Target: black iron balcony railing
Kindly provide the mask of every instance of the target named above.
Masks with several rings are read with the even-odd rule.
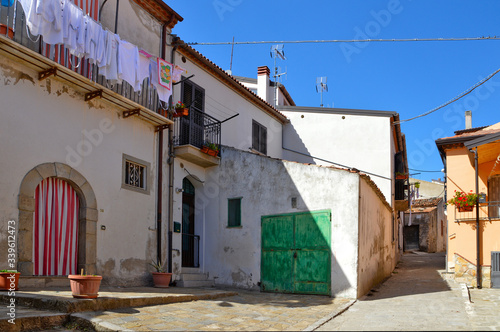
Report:
[[[189,112],[187,116],[179,117],[174,119],[174,146],[191,145],[200,148],[207,143],[214,143],[220,150],[221,136],[221,122],[206,113],[194,109],[194,107],[190,107]]]
[[[159,100],[156,90],[144,81],[140,91],[135,91],[131,85],[124,81],[120,84],[110,85],[105,77],[99,74],[97,66],[92,64],[84,58],[80,59],[70,54],[67,48],[63,45],[50,45],[43,42],[43,38],[31,35],[28,31],[26,24],[26,18],[23,10],[18,1],[10,7],[0,6],[0,33],[27,48],[83,76],[100,85],[156,113],[160,113]]]
[[[491,201],[489,202],[479,204],[479,220],[500,220],[500,201]],[[476,221],[477,215],[476,210],[477,206],[473,206],[468,209],[460,209],[455,206],[455,222]]]

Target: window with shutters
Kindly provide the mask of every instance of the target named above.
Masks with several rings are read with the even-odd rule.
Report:
[[[189,80],[185,80],[187,81],[183,81],[181,90],[182,100],[183,103],[192,110],[193,108],[197,111],[204,112],[205,96],[205,91],[202,87]]]
[[[490,219],[496,219],[500,217],[500,174],[492,176],[488,180],[488,213]]]
[[[252,126],[252,149],[253,149],[263,154],[267,154],[267,128],[263,126],[254,120],[253,119]]]
[[[191,81],[187,80],[182,83],[181,95],[183,103],[189,108],[189,115],[179,119],[179,145],[189,144],[198,147],[202,147],[205,139],[205,115],[204,111],[205,97],[205,90]]]

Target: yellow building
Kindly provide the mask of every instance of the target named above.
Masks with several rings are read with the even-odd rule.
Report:
[[[438,139],[436,143],[446,169],[446,197],[448,201],[461,193],[478,195],[477,203],[469,207],[465,206],[461,208],[454,204],[447,204],[448,233],[447,240],[447,272],[453,273],[457,281],[464,282],[473,287],[489,287],[500,288],[500,138],[500,123],[491,126],[461,130],[455,132],[455,136]],[[482,269],[477,269],[478,264]]]

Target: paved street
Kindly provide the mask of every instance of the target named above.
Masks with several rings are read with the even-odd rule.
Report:
[[[439,253],[433,254],[416,252],[405,254],[391,278],[359,300],[346,311],[320,327],[319,331],[346,330],[370,330],[375,331],[418,330],[423,331],[446,330],[500,330],[500,289],[470,289],[472,303],[469,302],[469,296],[466,287],[451,280],[447,281],[442,279],[439,272],[445,269],[444,254]]]

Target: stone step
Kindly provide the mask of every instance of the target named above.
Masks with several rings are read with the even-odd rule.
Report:
[[[43,310],[39,310],[23,306],[16,306],[14,311],[11,313],[6,311],[6,306],[2,306],[1,313],[2,311],[2,317],[0,320],[0,331],[32,331],[49,330],[55,327],[61,326],[69,321],[69,314],[65,313],[50,312]],[[14,315],[15,319],[13,321],[9,314]]]
[[[200,287],[214,287],[214,281],[212,280],[181,280],[177,281],[177,287],[193,288]]]
[[[187,281],[195,281],[199,280],[201,281],[208,280],[208,274],[206,273],[184,273],[180,274],[180,280]]]
[[[19,279],[19,288],[22,289],[30,288],[65,287],[70,287],[70,281],[68,277],[64,276],[25,276],[21,275]]]
[[[181,275],[183,273],[201,273],[201,269],[199,268],[186,267],[182,267],[181,271]]]

